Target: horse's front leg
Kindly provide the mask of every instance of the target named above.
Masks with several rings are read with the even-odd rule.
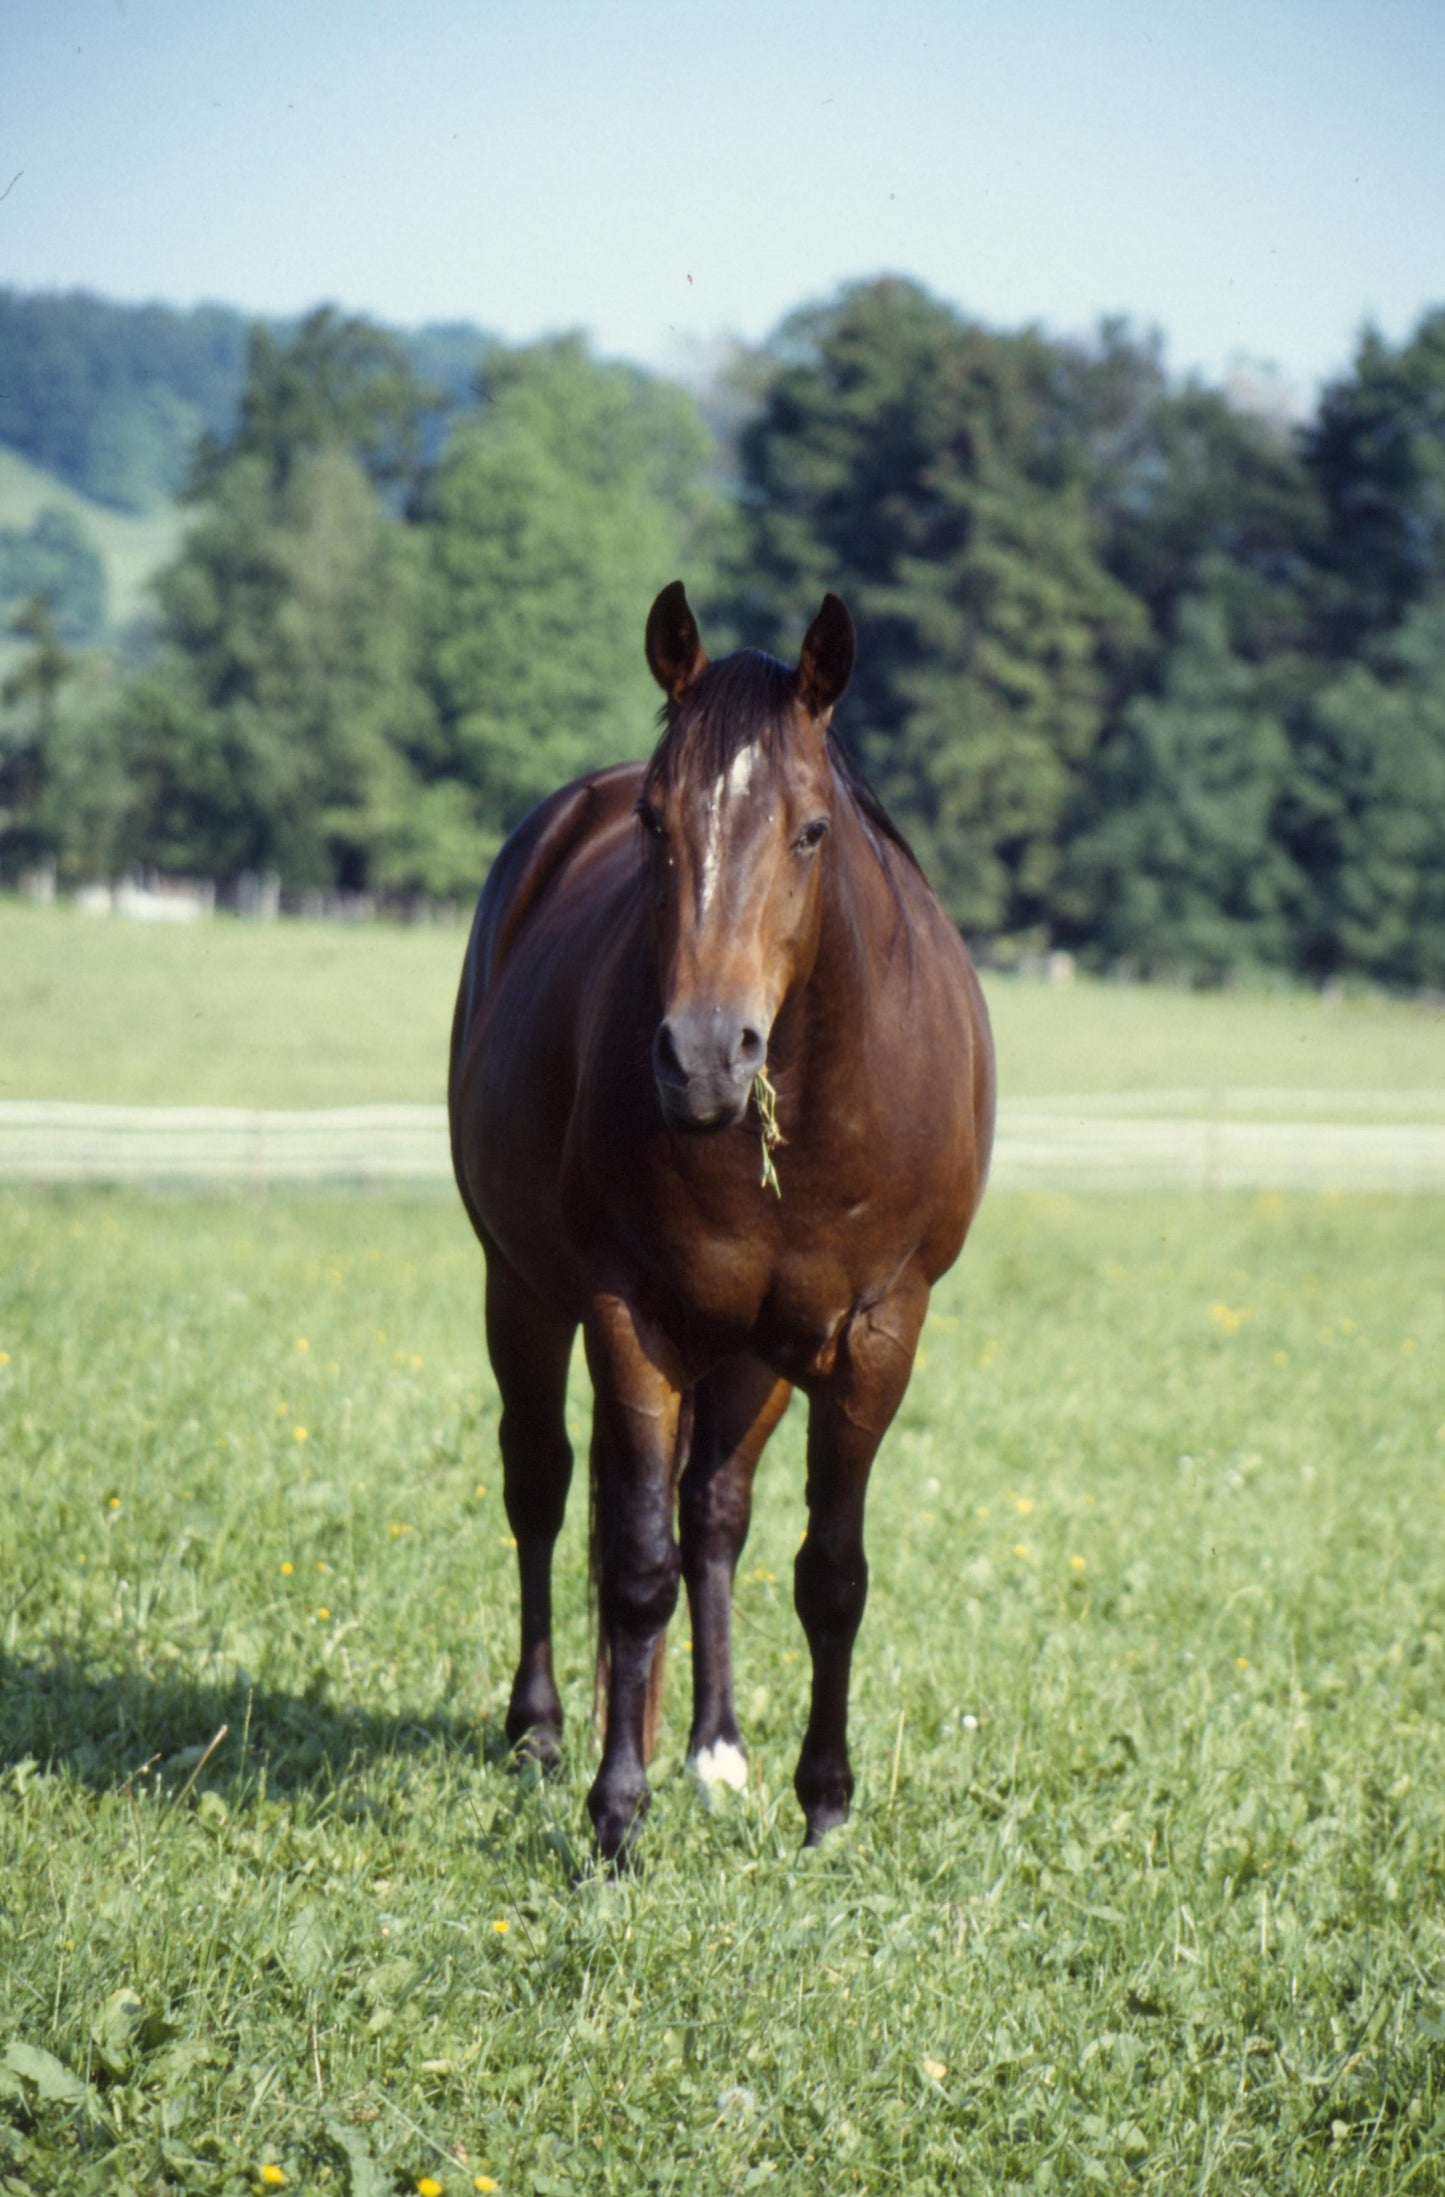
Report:
[[[675,1354],[622,1297],[604,1294],[595,1299],[585,1322],[586,1348],[604,1437],[595,1444],[595,1559],[598,1577],[599,1615],[609,1655],[606,1735],[602,1762],[587,1801],[601,1854],[612,1861],[630,1844],[651,1798],[645,1773],[644,1736],[648,1683],[654,1657],[677,1603],[680,1560],[673,1528],[673,1476],[684,1384]]]
[[[867,1598],[868,1572],[863,1533],[867,1485],[873,1459],[905,1392],[930,1293],[921,1276],[905,1274],[886,1299],[854,1315],[845,1332],[832,1373],[813,1390],[808,1431],[807,1534],[795,1560],[795,1604],[812,1653],[812,1687],[809,1719],[793,1785],[808,1824],[804,1843],[812,1847],[847,1818],[854,1782],[846,1741],[851,1656]]]
[[[679,1490],[682,1561],[692,1623],[694,1711],[688,1750],[689,1765],[705,1789],[717,1784],[741,1788],[746,1780],[746,1756],[736,1716],[731,1659],[731,1600],[736,1567],[750,1524],[752,1480],[763,1448],[786,1408],[792,1388],[758,1360],[743,1355],[726,1361],[697,1384],[690,1454]]]

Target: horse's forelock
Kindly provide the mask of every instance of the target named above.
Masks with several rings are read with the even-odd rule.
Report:
[[[727,771],[740,751],[759,746],[771,758],[785,747],[796,688],[796,674],[790,667],[760,651],[745,648],[708,666],[678,701],[668,701],[660,714],[662,734],[647,770],[647,783],[665,790],[678,782],[685,770],[712,784]]]
[[[797,691],[796,669],[759,650],[745,649],[709,664],[679,700],[668,700],[659,713],[661,736],[647,768],[645,783],[650,790],[665,792],[688,770],[710,787],[725,775],[740,751],[755,746],[772,759],[786,748]],[[860,813],[871,838],[875,831],[894,845],[914,868],[919,868],[916,855],[851,753],[830,725],[826,737],[827,751],[841,785]]]

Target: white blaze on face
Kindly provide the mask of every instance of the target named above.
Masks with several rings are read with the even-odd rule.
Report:
[[[721,866],[724,811],[731,802],[746,795],[750,787],[756,750],[752,744],[739,750],[726,771],[717,779],[710,798],[707,830],[699,882],[699,914],[705,915],[715,893]]]

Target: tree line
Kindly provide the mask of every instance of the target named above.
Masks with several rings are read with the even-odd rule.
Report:
[[[1445,309],[1394,347],[1372,332],[1302,426],[1166,371],[1157,341],[1115,321],[1077,342],[988,329],[906,280],[885,277],[800,310],[699,395],[593,355],[579,338],[484,351],[465,405],[391,333],[324,308],[290,330],[253,329],[234,414],[192,440],[185,544],[157,584],[155,627],[137,661],[78,654],[39,589],[24,607],[26,655],[6,686],[0,750],[0,867],[50,854],[75,878],[146,864],[228,880],[273,870],[285,885],[464,897],[525,808],[568,775],[648,748],[655,701],[640,654],[641,623],[656,587],[682,573],[714,650],[743,642],[790,654],[825,588],[844,594],[860,627],[859,669],[841,726],[956,918],[996,958],[1056,944],[1095,964],[1213,978],[1252,967],[1445,986]]]

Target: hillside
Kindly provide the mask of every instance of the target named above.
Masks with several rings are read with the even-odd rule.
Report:
[[[175,496],[185,481],[201,434],[226,440],[234,428],[255,319],[230,306],[211,305],[185,310],[157,304],[127,306],[81,292],[62,295],[28,294],[0,287],[0,448],[12,450],[90,499],[122,512],[149,512]],[[469,321],[396,332],[418,377],[441,395],[443,415],[469,404],[489,337]],[[276,338],[290,333],[296,323],[274,319],[263,323]]]
[[[146,607],[146,583],[175,552],[183,531],[184,515],[175,503],[166,502],[143,514],[121,512],[96,502],[10,449],[0,445],[0,528],[27,529],[44,509],[59,507],[78,518],[104,563],[107,587],[107,626],[118,633]]]

